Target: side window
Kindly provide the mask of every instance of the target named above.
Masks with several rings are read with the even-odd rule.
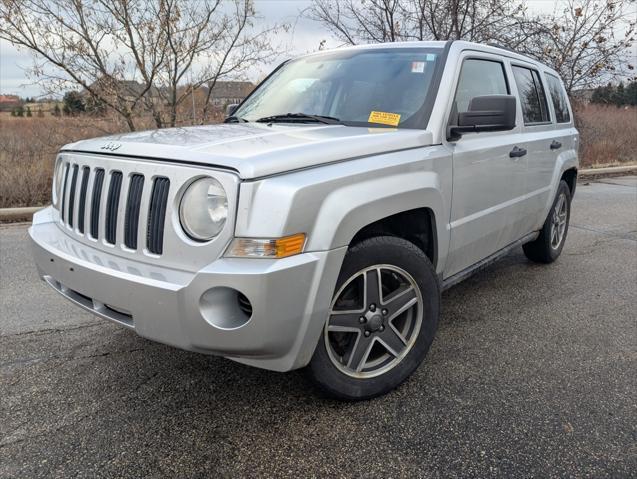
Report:
[[[547,80],[547,84],[554,108],[557,123],[570,123],[570,116],[567,97],[559,79],[551,74],[544,74]]]
[[[485,59],[466,59],[462,65],[454,102],[454,111],[452,115],[451,124],[456,124],[457,120],[456,117],[458,112],[466,112],[471,99],[477,96],[492,95],[500,94],[507,95],[509,91],[504,70],[503,64],[499,62]]]
[[[525,124],[542,123],[550,121],[545,91],[537,71],[524,67],[514,66],[512,67],[522,108],[523,117]]]

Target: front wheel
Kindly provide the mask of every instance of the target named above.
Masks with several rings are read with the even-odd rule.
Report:
[[[571,201],[570,190],[566,182],[562,180],[559,185],[556,196],[539,236],[536,240],[523,245],[524,252],[528,259],[535,262],[544,263],[551,263],[557,259],[561,253],[566,239],[570,217]]]
[[[395,237],[376,237],[361,242],[348,251],[338,280],[328,319],[308,369],[311,379],[325,392],[340,399],[353,400],[367,399],[387,393],[405,380],[419,365],[426,355],[433,340],[438,322],[440,299],[439,285],[433,266],[425,254],[411,242]]]

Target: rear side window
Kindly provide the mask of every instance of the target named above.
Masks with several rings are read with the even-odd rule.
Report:
[[[505,95],[509,93],[508,87],[504,70],[502,63],[495,61],[479,59],[466,59],[462,66],[455,98],[455,108],[456,112],[466,112],[471,99],[477,96],[494,95],[500,94]]]
[[[557,123],[570,123],[570,116],[567,97],[559,79],[551,74],[545,74],[548,88],[552,101],[554,107]]]
[[[513,71],[522,108],[523,117],[525,124],[544,123],[550,121],[545,91],[537,71],[523,67],[513,66]]]

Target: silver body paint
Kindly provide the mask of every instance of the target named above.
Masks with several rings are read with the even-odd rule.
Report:
[[[456,142],[448,142],[445,133],[461,63],[466,56],[492,57],[504,62],[512,95],[517,95],[510,64],[530,65],[543,75],[551,70],[520,55],[492,47],[463,42],[452,43],[428,124],[424,130],[350,127],[339,125],[228,124],[130,133],[65,145],[59,155],[71,164],[106,170],[102,202],[107,195],[109,172],[120,171],[126,179],[135,172],[147,178],[140,207],[139,245],[145,245],[150,180],[159,175],[171,179],[165,219],[163,254],[154,255],[141,246],[135,251],[123,246],[122,230],[128,182],[124,180],[119,205],[117,240],[113,246],[61,223],[59,210],[51,206],[36,214],[29,232],[39,273],[53,288],[85,310],[135,330],[141,336],[188,350],[220,355],[258,367],[285,371],[305,366],[311,358],[324,325],[340,268],[350,241],[361,228],[382,218],[416,208],[429,208],[435,220],[436,257],[434,267],[443,281],[540,229],[548,213],[563,172],[577,167],[578,134],[572,122],[524,126],[519,102],[516,128],[510,132],[468,133]],[[181,194],[194,179],[210,175],[221,182],[228,193],[229,217],[221,234],[208,243],[198,243],[185,236],[177,215]],[[304,253],[279,260],[223,257],[232,237],[275,238],[305,232],[307,237]],[[226,319],[236,314],[236,290],[248,297],[254,309],[250,320],[238,325]],[[382,45],[387,48],[442,46],[435,42]],[[507,156],[513,145],[525,147],[529,154],[513,160]],[[548,149],[554,139],[564,144],[560,150]],[[556,118],[549,100],[550,118]],[[87,196],[91,195],[92,175]]]

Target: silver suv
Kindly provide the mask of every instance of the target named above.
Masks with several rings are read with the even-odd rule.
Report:
[[[567,233],[571,201],[576,186],[578,134],[563,86],[555,71],[526,57],[497,47],[457,41],[383,44],[315,53],[283,63],[231,113],[224,124],[133,133],[69,144],[60,151],[55,168],[52,205],[36,214],[30,231],[35,259],[42,279],[65,297],[92,313],[132,329],[141,336],[192,351],[220,355],[245,364],[282,372],[305,367],[313,380],[327,393],[343,399],[364,399],[386,393],[407,378],[424,359],[433,340],[440,314],[440,292],[520,244],[530,260],[549,264],[560,255]]]

